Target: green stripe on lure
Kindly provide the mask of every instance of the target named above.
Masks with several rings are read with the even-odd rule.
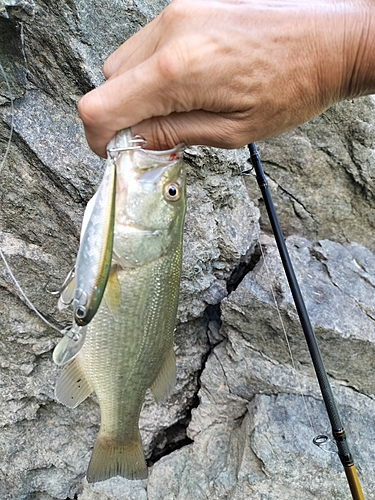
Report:
[[[75,272],[75,287],[73,303],[74,319],[78,326],[85,326],[92,320],[98,309],[102,299],[108,279],[111,265],[113,245],[115,205],[116,185],[116,167],[113,161],[109,161],[100,187],[94,198],[94,203],[87,224],[83,221],[84,232],[80,243]]]
[[[92,483],[118,475],[131,479],[147,478],[147,469],[144,457],[138,423],[146,392],[149,387],[157,403],[163,401],[172,391],[175,385],[176,369],[173,339],[178,302],[181,269],[183,224],[186,204],[184,167],[181,148],[160,152],[143,150],[134,140],[129,129],[119,132],[109,146],[110,150],[116,157],[117,178],[114,240],[112,265],[104,296],[97,313],[85,328],[86,340],[75,358],[65,365],[56,387],[56,399],[73,409],[95,391],[101,410],[101,424],[87,472],[87,480]]]
[[[94,196],[89,202],[85,211],[81,233],[81,240],[75,269],[66,280],[59,301],[60,310],[73,302],[74,318],[74,323],[72,328],[66,332],[64,337],[55,348],[53,358],[56,364],[61,365],[66,363],[76,355],[85,341],[86,327],[95,315],[102,300],[110,272],[112,257],[114,229],[116,183],[116,167],[114,161],[108,158],[106,169],[100,187]]]

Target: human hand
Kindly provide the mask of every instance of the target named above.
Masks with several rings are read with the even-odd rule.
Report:
[[[104,66],[105,84],[85,95],[78,105],[89,145],[100,156],[106,156],[105,146],[118,130],[128,127],[147,140],[147,147],[154,149],[168,149],[179,143],[207,145],[226,148],[240,147],[250,142],[280,134],[308,120],[339,100],[375,91],[375,5],[372,1],[271,0],[259,2],[255,0],[174,0],[158,17],[128,40],[108,58]]]

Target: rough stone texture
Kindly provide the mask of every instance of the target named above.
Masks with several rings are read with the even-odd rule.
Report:
[[[139,500],[205,499],[222,500],[350,499],[348,487],[332,442],[325,453],[311,443],[315,434],[331,433],[288,287],[264,213],[253,177],[246,177],[247,192],[239,172],[246,168],[247,152],[190,147],[185,154],[189,180],[181,296],[176,334],[177,388],[165,405],[157,406],[148,394],[141,417],[141,431],[150,467],[149,480],[132,482],[118,478],[89,486],[84,477],[99,423],[99,409],[94,395],[72,411],[55,402],[54,387],[60,371],[52,362],[51,353],[60,335],[43,323],[25,303],[2,265],[0,273],[0,500]],[[87,147],[75,105],[81,95],[102,82],[101,65],[109,53],[165,7],[167,0],[52,0],[0,0],[0,61],[8,77],[15,103],[12,115],[8,89],[0,73],[0,166],[4,156],[12,123],[14,128],[9,154],[0,175],[0,247],[33,304],[56,325],[65,326],[71,318],[57,311],[56,298],[49,293],[59,287],[75,259],[83,210],[101,178],[104,164]],[[373,96],[336,105],[320,117],[290,133],[259,145],[282,224],[289,237],[288,244],[355,456],[366,499],[375,499],[373,469],[375,460],[374,419],[375,300],[374,182],[375,102]],[[274,301],[275,295],[293,356],[294,368]],[[252,200],[260,207],[262,233],[259,238],[259,212]]]
[[[375,96],[369,96],[361,99],[339,103],[317,118],[293,131],[259,145],[265,171],[269,179],[271,193],[284,230],[287,235],[299,234],[312,239],[328,238],[340,242],[355,241],[375,251],[375,218],[373,209],[375,202],[375,180],[374,176],[375,150]],[[259,191],[254,178],[246,177],[251,199],[260,203],[262,218],[262,228],[269,231],[269,225],[263,204],[259,199]]]

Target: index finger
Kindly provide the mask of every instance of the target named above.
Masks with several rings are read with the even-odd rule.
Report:
[[[95,153],[102,157],[106,157],[106,146],[117,131],[135,125],[144,120],[157,116],[165,116],[174,111],[191,111],[190,103],[186,98],[187,93],[183,93],[185,100],[181,102],[181,93],[177,90],[182,72],[181,63],[176,54],[169,49],[164,49],[158,51],[146,60],[127,71],[111,78],[101,86],[85,95],[78,103],[78,111],[83,122],[88,143]]]
[[[126,71],[149,58],[155,51],[157,46],[157,30],[158,18],[156,18],[148,24],[126,41],[108,57],[103,66],[103,72],[106,79],[109,79],[116,75],[119,71]]]

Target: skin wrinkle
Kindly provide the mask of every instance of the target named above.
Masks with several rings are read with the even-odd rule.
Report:
[[[105,157],[105,146],[117,130],[127,127],[146,138],[148,148],[167,149],[180,142],[230,148],[242,146],[250,142],[274,136],[291,129],[319,114],[336,101],[375,92],[375,35],[375,3],[364,0],[350,1],[329,0],[325,1],[302,0],[256,2],[248,0],[173,0],[161,14],[118,48],[103,66],[107,82],[82,98],[78,106],[89,144],[96,153]]]
[[[370,43],[370,37],[374,38],[374,34],[371,31],[370,23],[366,22],[367,26],[364,25],[362,28],[362,32],[360,38],[362,42],[358,47],[354,57],[353,65],[353,69],[351,71],[351,77],[349,81],[348,86],[349,92],[353,97],[361,95],[361,91],[365,93],[373,91],[371,84],[371,80],[369,86],[366,82],[362,87],[365,88],[361,89],[360,75],[361,71],[361,64],[365,56],[365,49]],[[375,73],[373,68],[372,74]],[[350,46],[350,42],[346,44]],[[368,69],[371,70],[370,66]]]

